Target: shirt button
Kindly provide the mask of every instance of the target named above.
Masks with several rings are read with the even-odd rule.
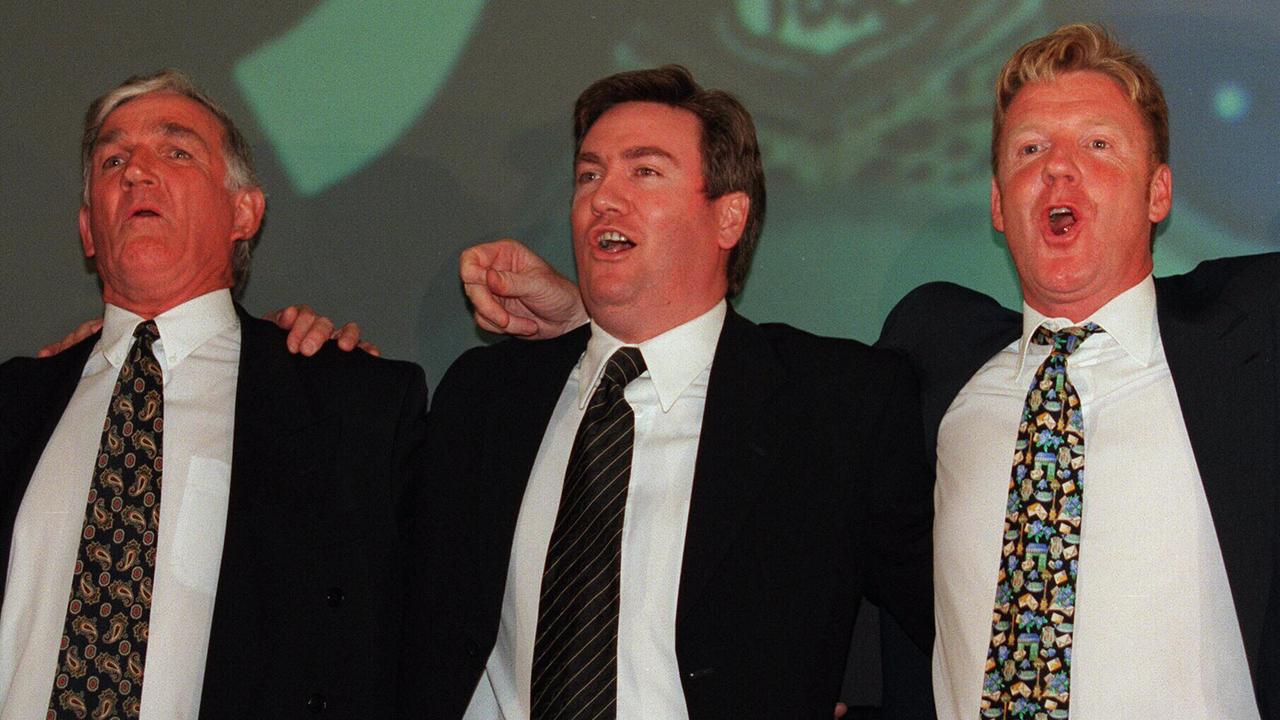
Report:
[[[327,701],[325,696],[319,693],[314,693],[307,699],[307,709],[312,714],[320,714],[327,708]]]
[[[326,604],[331,608],[337,608],[341,606],[345,599],[345,595],[343,589],[336,586],[329,589],[326,593]]]

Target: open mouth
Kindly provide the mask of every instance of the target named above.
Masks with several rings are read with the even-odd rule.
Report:
[[[1050,209],[1048,215],[1050,231],[1057,235],[1065,235],[1076,222],[1076,218],[1073,211],[1066,207],[1058,206]]]
[[[606,231],[597,236],[596,242],[598,247],[605,252],[616,253],[633,247],[636,245],[624,235],[616,231]]]

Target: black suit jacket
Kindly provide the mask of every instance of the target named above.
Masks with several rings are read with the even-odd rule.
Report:
[[[1157,315],[1162,341],[1222,551],[1260,709],[1264,718],[1280,719],[1280,540],[1280,481],[1267,458],[1280,450],[1280,352],[1280,253],[1204,262],[1189,274],[1156,279]],[[916,289],[899,303],[886,321],[881,343],[907,352],[920,379],[926,437],[931,461],[935,460],[938,424],[959,391],[985,362],[1021,335],[1021,317],[986,296],[950,283],[933,283]]]
[[[400,557],[403,495],[416,476],[415,457],[425,433],[426,384],[420,367],[326,348],[309,360],[286,353],[282,331],[240,310],[242,341],[236,399],[231,482],[224,546],[211,630],[200,712],[201,718],[302,718],[324,709],[326,718],[384,717],[393,712],[405,558]],[[19,357],[0,366],[0,384],[7,398],[0,410],[0,570],[7,566],[13,523],[29,479],[78,382],[96,336],[57,356],[42,360]]]
[[[931,474],[923,463],[914,381],[901,358],[850,341],[816,337],[782,325],[757,326],[729,311],[714,357],[696,461],[677,606],[676,651],[690,718],[829,718],[839,691],[852,623],[863,596],[893,613],[921,646],[928,647],[932,632],[929,548]],[[526,482],[556,402],[587,341],[590,329],[586,327],[548,342],[510,341],[468,352],[449,368],[431,410],[428,459],[433,473],[432,494],[423,498],[421,524],[414,537],[426,557],[432,547],[448,546],[451,551],[420,573],[415,593],[433,613],[416,622],[419,666],[406,681],[425,702],[420,717],[456,718],[462,714],[495,642],[515,525]],[[927,678],[890,675],[916,693],[927,686]]]

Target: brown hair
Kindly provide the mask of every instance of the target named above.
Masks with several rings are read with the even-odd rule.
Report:
[[[1021,88],[1028,83],[1052,81],[1060,73],[1075,71],[1094,71],[1107,75],[1118,82],[1138,108],[1150,131],[1153,163],[1167,163],[1169,156],[1168,109],[1160,83],[1153,72],[1135,52],[1117,42],[1100,26],[1092,24],[1070,24],[1025,44],[1017,50],[1001,69],[996,82],[992,137],[992,171],[998,174],[998,148],[1006,111]]]
[[[574,112],[575,157],[590,127],[611,107],[628,102],[656,102],[689,111],[699,118],[701,129],[700,146],[704,193],[711,201],[730,192],[744,191],[749,199],[749,210],[742,236],[731,252],[727,272],[729,297],[737,294],[741,289],[763,226],[766,206],[766,196],[763,167],[754,125],[749,113],[732,94],[719,90],[701,88],[686,68],[678,65],[666,65],[657,68],[624,72],[601,79],[584,90],[576,101]]]

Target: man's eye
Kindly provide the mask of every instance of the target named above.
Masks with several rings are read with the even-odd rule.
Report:
[[[599,173],[595,171],[582,171],[577,174],[576,178],[577,184],[584,184],[598,179]]]
[[[124,162],[123,158],[117,155],[113,155],[106,158],[102,161],[101,166],[104,169],[117,167],[123,164]]]
[[[1106,149],[1110,147],[1110,143],[1108,141],[1101,139],[1095,139],[1090,142],[1090,146],[1094,149]]]
[[[653,168],[645,166],[636,167],[635,174],[637,175],[647,177],[655,177],[659,175],[657,170]]]
[[[1019,148],[1018,153],[1021,155],[1032,155],[1038,153],[1043,148],[1038,144],[1031,143],[1023,145]]]
[[[175,148],[170,153],[171,157],[178,159],[192,159],[192,155],[186,151],[181,149]]]

